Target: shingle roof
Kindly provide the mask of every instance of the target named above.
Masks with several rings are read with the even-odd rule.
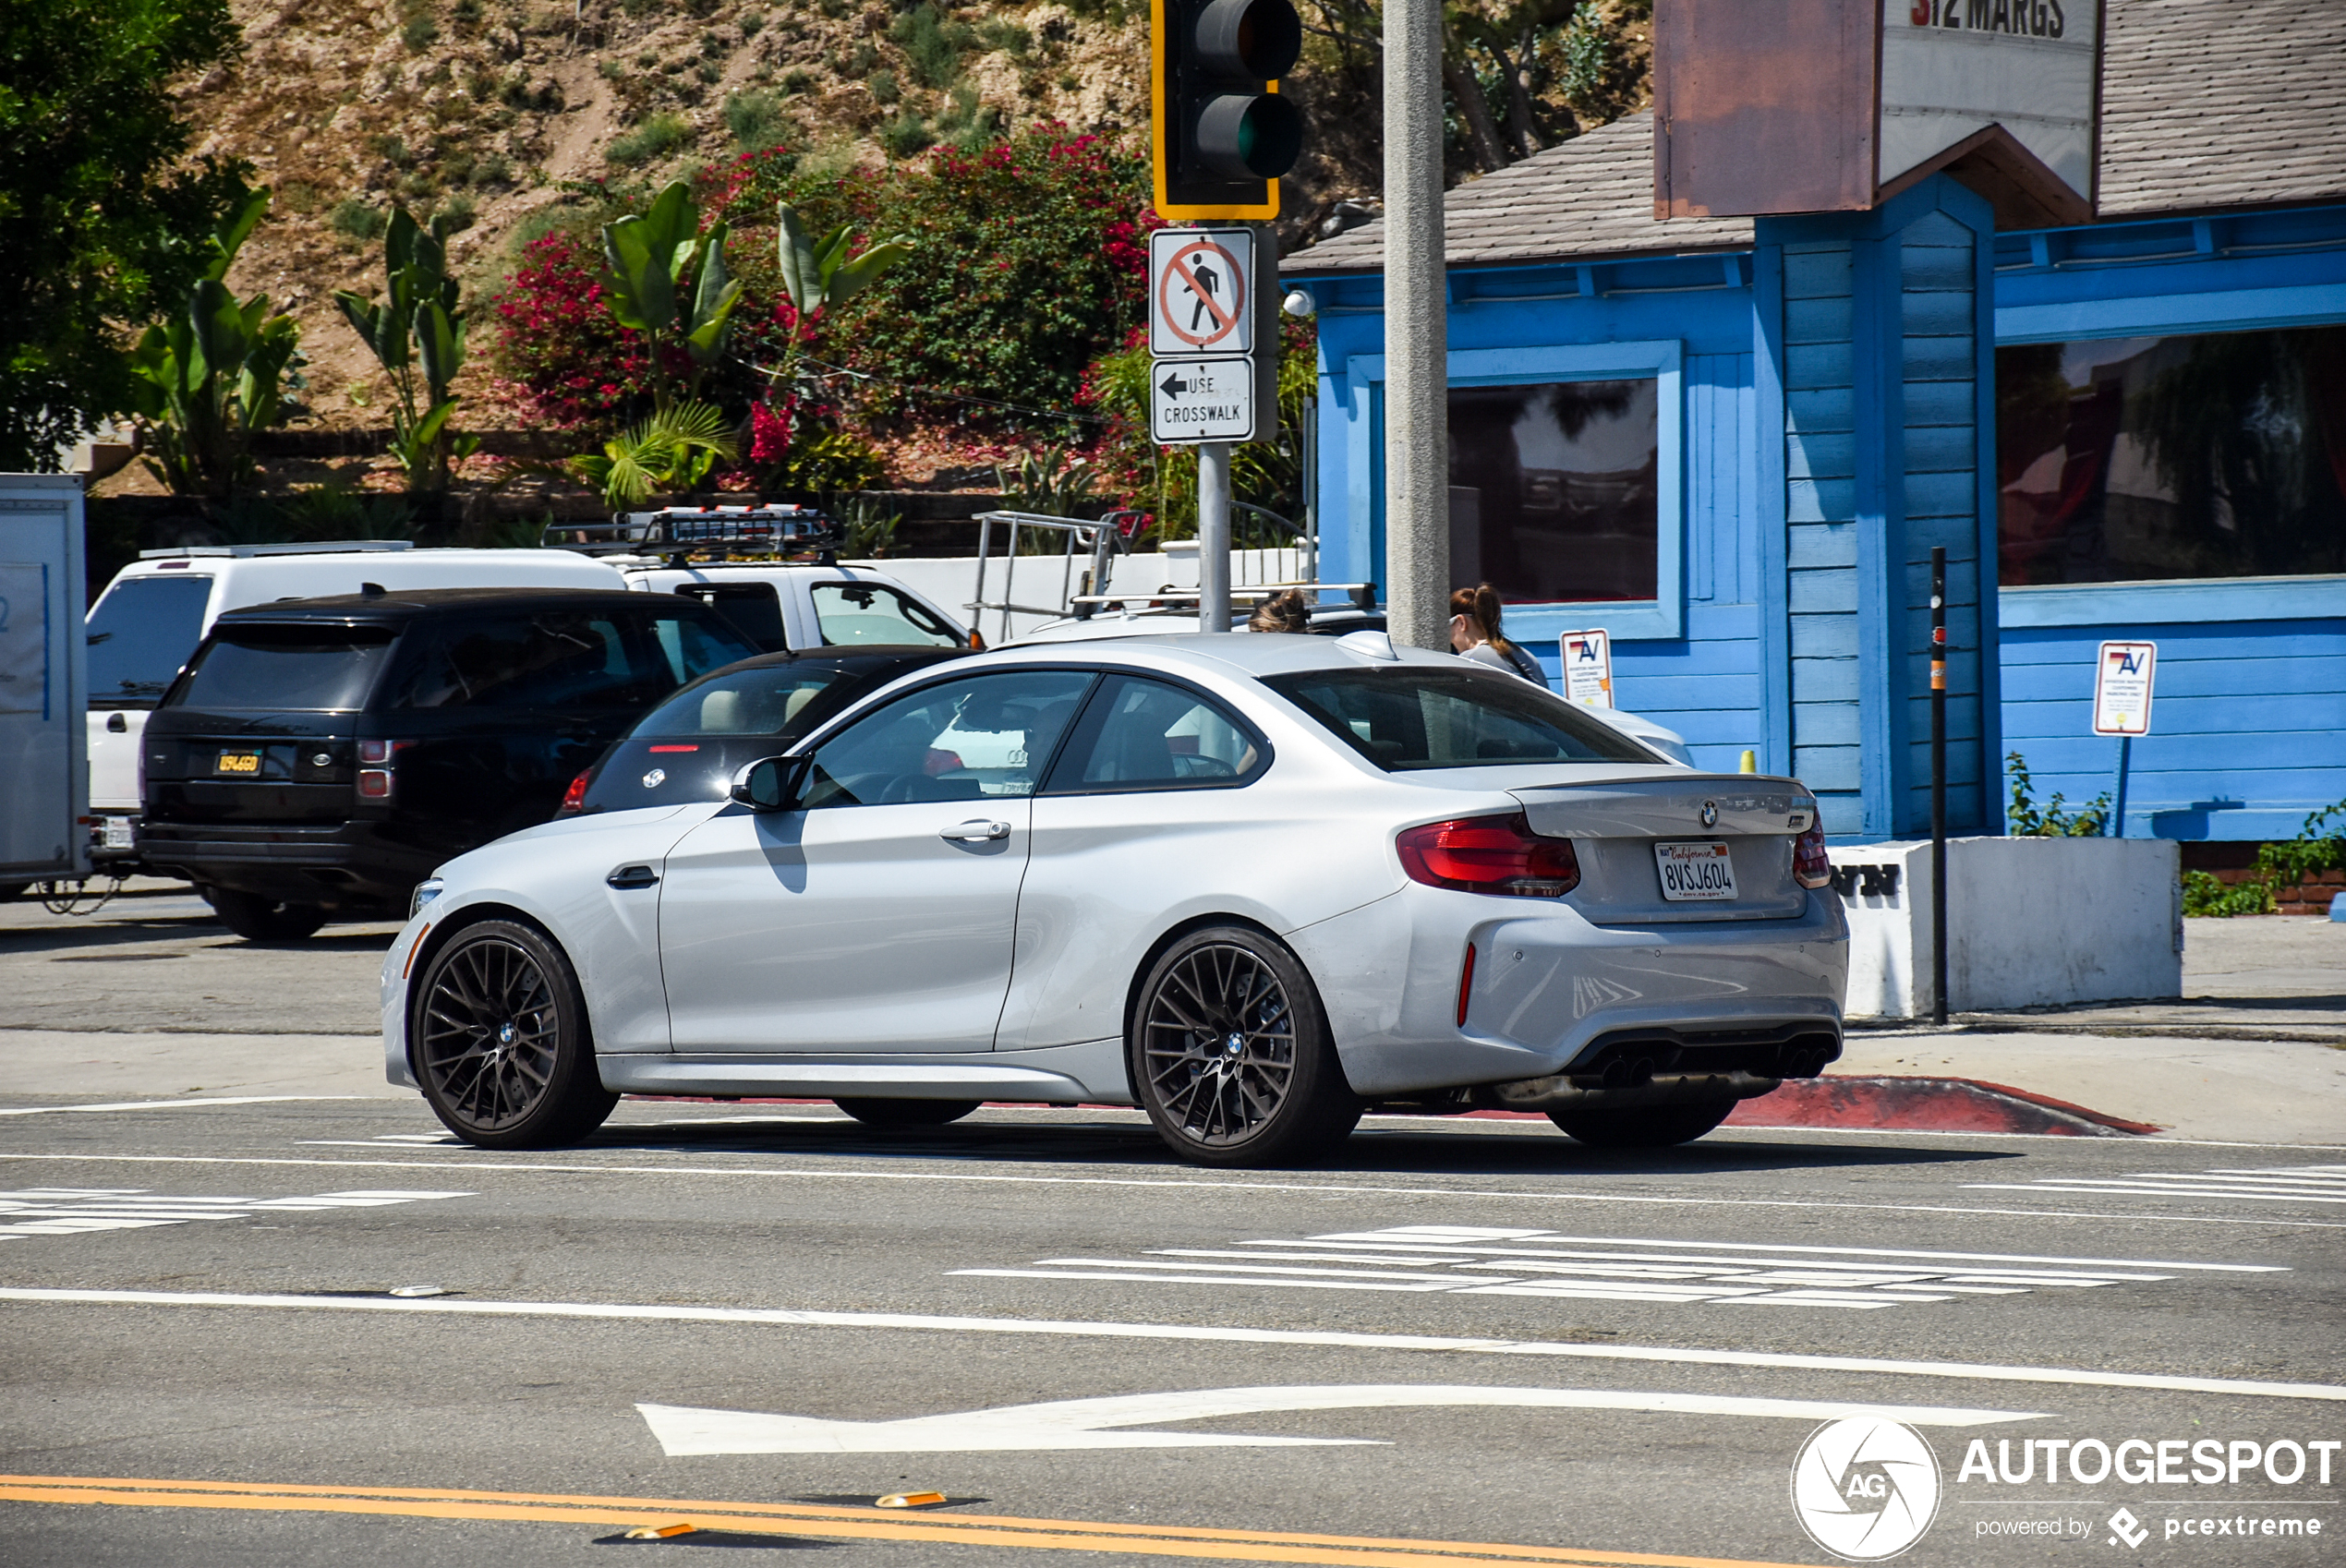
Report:
[[[2109,0],[2105,40],[2099,211],[2105,221],[2181,211],[2346,199],[2346,5],[2292,0]],[[1652,216],[1652,120],[1649,114],[1626,117],[1452,190],[1445,199],[1449,265],[1458,267],[1747,247],[1753,233],[1750,219],[1655,220]],[[1291,274],[1374,271],[1382,267],[1383,224],[1375,222],[1290,257],[1281,264]]]

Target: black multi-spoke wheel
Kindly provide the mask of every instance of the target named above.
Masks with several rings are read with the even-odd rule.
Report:
[[[1214,1165],[1257,1165],[1312,1157],[1343,1137],[1358,1121],[1361,1107],[1344,1080],[1315,992],[1301,966],[1284,947],[1258,930],[1228,926],[1192,933],[1161,955],[1143,981],[1128,1044],[1138,1098],[1165,1140],[1185,1159]]]
[[[544,934],[516,922],[489,921],[464,929],[433,958],[417,992],[411,1031],[413,1067],[429,1104],[448,1128],[468,1142],[490,1148],[540,1147],[575,1140],[600,1126],[617,1102],[598,1077],[581,991],[569,963]]]
[[[1582,1143],[1603,1148],[1661,1148],[1693,1141],[1721,1125],[1738,1102],[1733,1099],[1694,1101],[1681,1104],[1613,1109],[1594,1108],[1553,1111],[1548,1114],[1557,1127]]]
[[[868,1126],[884,1128],[928,1128],[947,1125],[977,1111],[981,1102],[915,1099],[850,1097],[833,1100],[838,1108]]]

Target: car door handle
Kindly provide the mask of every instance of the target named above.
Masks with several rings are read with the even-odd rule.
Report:
[[[1008,822],[973,819],[940,830],[940,837],[948,840],[965,841],[987,841],[1006,839],[1011,831],[1010,826]]]
[[[647,864],[627,864],[616,868],[607,875],[606,882],[611,887],[621,889],[639,889],[656,885],[660,878]]]

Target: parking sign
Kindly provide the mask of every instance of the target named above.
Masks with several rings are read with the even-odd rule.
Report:
[[[2156,645],[2146,642],[2103,642],[2098,648],[2092,730],[2097,735],[2138,736],[2149,733]]]

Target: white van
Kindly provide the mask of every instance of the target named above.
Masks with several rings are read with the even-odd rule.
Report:
[[[348,541],[316,543],[184,548],[149,551],[118,573],[88,613],[90,813],[98,819],[91,856],[100,870],[121,870],[137,858],[136,824],[141,808],[139,760],[145,719],[216,618],[228,609],[281,599],[357,594],[369,582],[393,591],[445,587],[560,587],[609,589],[630,586],[612,567],[567,551],[540,549],[414,549],[406,541]]]

